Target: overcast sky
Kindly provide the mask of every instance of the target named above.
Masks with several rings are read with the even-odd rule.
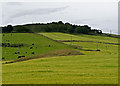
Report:
[[[93,28],[101,29],[102,31],[106,32],[110,32],[110,29],[112,33],[117,33],[118,31],[118,1],[116,0],[98,0],[97,2],[94,0],[88,2],[87,0],[82,1],[84,0],[79,1],[79,2],[75,0],[71,0],[68,2],[67,0],[65,1],[57,2],[53,1],[51,2],[47,0],[39,2],[34,2],[31,0],[33,2],[6,2],[2,3],[2,6],[0,5],[2,9],[2,25],[6,25],[10,24],[14,25],[32,23],[38,23],[36,22],[45,23],[55,21],[60,21],[60,20],[64,22],[69,22],[73,24],[77,24],[82,25],[87,24]],[[1,8],[0,10],[1,12]]]

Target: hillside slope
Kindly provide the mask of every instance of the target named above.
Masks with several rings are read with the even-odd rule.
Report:
[[[2,47],[2,58],[3,56],[4,60],[8,60],[17,59],[18,55],[23,56],[28,56],[39,55],[50,51],[54,51],[64,49],[73,49],[72,47],[62,44],[46,38],[47,37],[44,37],[38,34],[28,33],[5,33],[4,35],[3,33],[2,39],[2,43],[5,43],[3,44],[7,43],[8,45],[8,42],[10,46]],[[15,46],[19,45],[21,44],[25,45],[21,47],[17,47]]]

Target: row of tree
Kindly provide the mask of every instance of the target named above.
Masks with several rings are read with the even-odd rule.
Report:
[[[75,33],[90,34],[102,34],[102,31],[100,30],[94,29],[90,29],[92,28],[87,25],[82,26],[78,25],[73,25],[69,23],[64,23],[61,21],[58,22],[54,22],[45,24],[41,23],[29,24],[24,25],[20,25],[14,26],[10,25],[3,27],[2,28],[2,32],[4,33],[17,32],[17,33],[21,32],[19,33],[24,32],[56,32],[71,33],[69,34]]]

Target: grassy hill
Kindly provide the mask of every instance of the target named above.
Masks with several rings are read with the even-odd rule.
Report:
[[[4,60],[8,60],[17,59],[18,55],[19,54],[16,54],[14,53],[19,51],[20,53],[19,55],[26,56],[28,56],[39,55],[47,52],[54,51],[62,49],[72,49],[72,47],[65,45],[62,44],[46,38],[38,34],[28,33],[15,33],[9,34],[11,33],[5,33],[4,35],[3,33],[2,39],[2,43],[10,43],[10,45],[24,44],[27,46],[23,46],[19,48],[17,47],[3,47],[2,50],[2,57],[6,59]],[[34,54],[31,53],[34,52]],[[35,45],[32,45],[33,44]],[[30,49],[31,48],[33,49]]]
[[[105,37],[101,36],[81,35],[74,35],[62,33],[39,33],[47,37],[42,37],[44,36],[38,34],[26,33],[14,33],[11,38],[10,34],[5,34],[5,36],[3,36],[3,42],[6,42],[6,40],[10,40],[10,43],[13,44],[17,42],[20,43],[24,43],[28,45],[29,45],[29,47],[25,46],[26,47],[22,47],[20,51],[24,53],[26,49],[29,52],[31,52],[29,48],[34,45],[30,45],[33,43],[35,44],[33,48],[35,54],[42,54],[50,51],[54,51],[64,49],[74,49],[71,45],[75,45],[80,47],[83,49],[100,49],[100,51],[88,51],[77,49],[75,49],[85,54],[85,55],[64,56],[56,56],[45,58],[34,59],[10,64],[3,64],[2,75],[3,84],[117,84],[118,82],[118,47],[117,42],[118,44],[118,40],[117,38]],[[3,56],[6,56],[8,60],[10,55],[6,55],[4,51],[6,50],[8,54],[10,50],[11,53],[17,51],[14,49],[4,47],[3,48]],[[60,41],[63,40],[71,40],[71,36],[72,36],[72,40],[80,40],[83,42],[58,42],[51,40],[52,39]],[[15,59],[17,58],[13,53],[10,57],[10,58]],[[39,47],[39,49],[34,49],[34,47]],[[112,44],[104,44],[106,43],[114,43]],[[32,55],[33,54],[28,54],[28,56]],[[53,47],[48,47],[50,45]],[[15,57],[12,57],[12,55],[15,56]],[[48,37],[49,39],[45,38]],[[9,49],[8,52],[7,49]]]

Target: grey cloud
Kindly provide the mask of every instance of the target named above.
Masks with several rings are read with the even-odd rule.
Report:
[[[71,21],[71,22],[78,24],[84,24],[88,22],[88,21],[92,21],[92,19],[79,19]]]
[[[46,15],[57,12],[61,11],[68,8],[70,6],[63,6],[65,7],[53,8],[42,8],[36,9],[32,10],[34,9],[30,10],[21,10],[21,12],[19,12],[13,15],[8,18],[6,18],[8,19],[4,21],[4,23],[8,23],[12,22],[15,18],[22,17],[28,15]]]
[[[24,10],[20,12],[15,14],[16,15],[11,16],[11,18],[22,17],[22,16],[31,15],[46,15],[56,12],[61,11],[69,7],[70,6],[64,6],[66,7],[54,8],[42,8],[31,10]]]
[[[20,2],[8,2],[4,4],[8,5],[22,5],[22,3]]]

